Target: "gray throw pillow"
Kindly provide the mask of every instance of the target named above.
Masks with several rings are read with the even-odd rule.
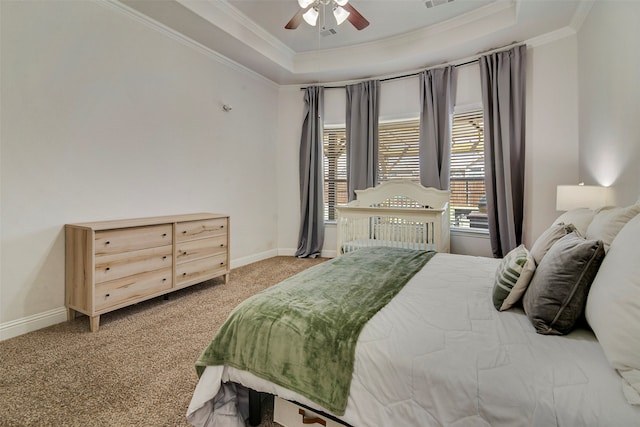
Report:
[[[561,335],[569,333],[583,314],[589,289],[605,255],[603,241],[587,240],[573,232],[558,240],[548,251],[538,266],[523,298],[523,303],[525,312],[538,333],[552,335]]]

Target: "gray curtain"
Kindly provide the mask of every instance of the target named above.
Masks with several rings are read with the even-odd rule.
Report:
[[[301,219],[297,250],[295,256],[300,257],[314,257],[320,256],[324,241],[324,214],[323,185],[323,87],[308,87],[305,91],[304,99],[305,105],[301,136],[299,166],[301,209]]]
[[[420,169],[420,179],[422,186],[433,187],[443,190],[450,190],[450,167],[452,120],[456,94],[456,80],[457,70],[452,65],[442,68],[427,70],[420,73],[420,89],[421,105],[419,155]]]
[[[348,196],[349,202],[355,198],[355,190],[363,189],[376,186],[378,178],[378,126],[380,81],[373,80],[346,86],[346,131]]]
[[[502,257],[514,248],[521,244],[523,223],[525,150],[525,89],[526,45],[521,45],[509,50],[484,56],[479,59],[484,113],[485,169],[485,173],[488,219],[492,248],[495,257]]]

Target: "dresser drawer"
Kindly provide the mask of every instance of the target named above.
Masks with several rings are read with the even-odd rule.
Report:
[[[176,245],[176,262],[181,263],[215,255],[220,254],[225,254],[227,250],[227,237],[225,236],[201,239],[189,241],[181,242]]]
[[[213,219],[194,221],[181,222],[176,225],[176,238],[177,242],[201,238],[221,236],[226,236],[228,231],[228,223],[227,218],[217,218]]]
[[[168,245],[172,244],[172,226],[168,224],[152,226],[137,227],[100,231],[96,231],[95,236],[95,252],[96,256],[115,253],[132,251]]]
[[[180,287],[200,282],[226,271],[228,268],[228,262],[226,253],[190,262],[180,264],[176,266],[176,287]]]
[[[122,304],[126,305],[137,302],[149,296],[161,291],[170,289],[172,286],[172,269],[168,268],[162,270],[152,271],[97,284],[95,288],[95,311],[98,312],[116,305]]]
[[[146,272],[168,268],[172,268],[173,256],[172,257],[173,249],[172,245],[163,246],[135,251],[118,253],[96,256],[95,263],[94,279],[96,283],[100,283]]]
[[[276,396],[274,399],[274,407],[273,420],[285,427],[306,427],[310,426],[343,427],[347,424],[340,423],[294,403],[280,398]]]

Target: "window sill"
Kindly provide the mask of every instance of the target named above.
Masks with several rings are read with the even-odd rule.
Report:
[[[453,236],[460,236],[477,238],[486,239],[490,239],[489,231],[485,229],[464,228],[458,227],[450,227],[450,234]]]

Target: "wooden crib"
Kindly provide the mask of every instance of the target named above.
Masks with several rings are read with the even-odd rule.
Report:
[[[391,180],[374,187],[363,190],[356,190],[356,199],[347,204],[336,207],[337,227],[337,256],[362,247],[379,246],[387,246],[426,250],[434,250],[440,252],[450,252],[449,215],[449,191],[425,187],[415,182],[406,180]]]

